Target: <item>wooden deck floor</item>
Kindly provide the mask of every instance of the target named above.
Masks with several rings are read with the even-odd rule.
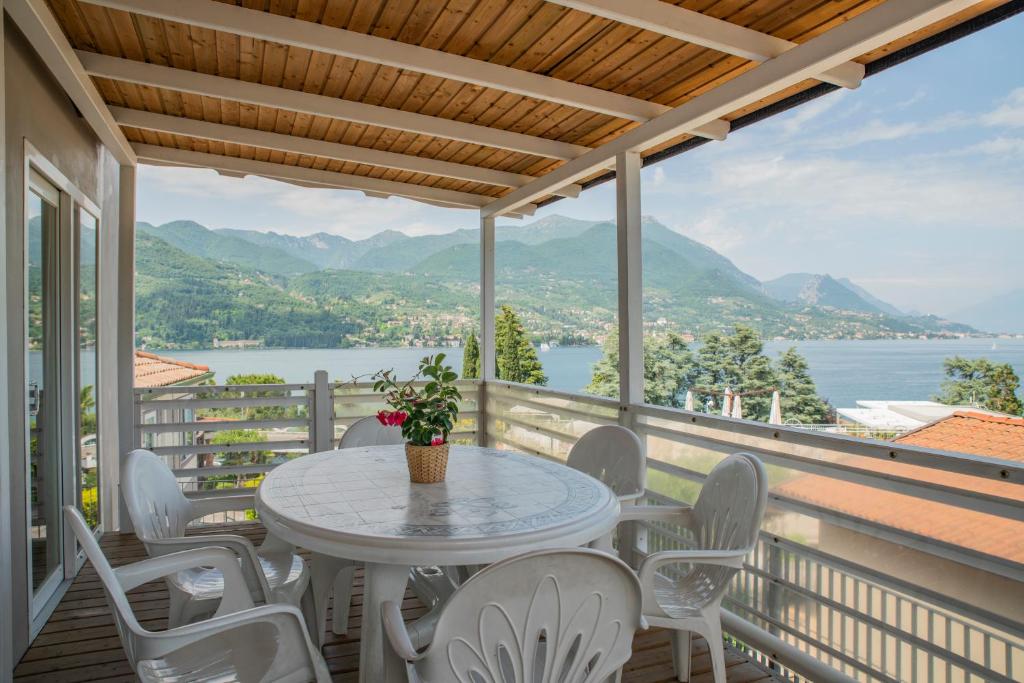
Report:
[[[88,563],[75,580],[49,620],[15,670],[14,677],[20,683],[59,683],[83,681],[133,681],[134,676],[124,656],[99,580]],[[634,642],[634,653],[625,670],[624,679],[627,683],[668,683],[674,680],[668,632],[653,629],[638,634]],[[362,595],[361,577],[357,576],[348,635],[341,637],[329,634],[323,652],[335,681],[357,681]],[[143,585],[129,594],[137,618],[145,628],[159,630],[166,627],[167,594],[163,582]],[[100,544],[114,566],[143,559],[145,550],[133,535],[107,534]],[[729,683],[749,683],[781,680],[736,651],[726,651]],[[705,641],[694,638],[692,683],[711,683],[710,662]],[[258,543],[262,536],[262,528],[255,525],[240,525],[228,529],[219,525],[212,532],[242,533]],[[403,612],[408,619],[417,618],[426,610],[410,592],[403,604]]]

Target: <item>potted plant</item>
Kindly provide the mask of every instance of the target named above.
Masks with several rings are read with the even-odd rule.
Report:
[[[427,356],[421,360],[417,374],[405,383],[399,384],[392,370],[382,370],[374,375],[374,390],[383,392],[385,401],[393,410],[381,410],[376,417],[383,425],[400,427],[403,436],[407,441],[405,448],[411,481],[418,483],[436,483],[444,480],[449,452],[448,440],[458,416],[461,395],[454,383],[458,377],[450,366],[442,365],[446,354],[440,353],[435,356]],[[426,381],[421,388],[413,385],[418,381]]]

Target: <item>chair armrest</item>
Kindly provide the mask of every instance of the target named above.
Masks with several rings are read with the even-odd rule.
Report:
[[[691,506],[681,505],[630,505],[623,506],[618,522],[633,521],[653,521],[677,523],[685,526],[689,523],[693,510]]]
[[[217,614],[227,614],[252,608],[254,604],[236,555],[230,550],[220,547],[205,547],[192,549],[146,559],[139,562],[113,569],[124,591],[129,591],[141,585],[181,571],[201,567],[214,567],[220,570],[224,577],[224,592]]]
[[[197,498],[190,500],[194,520],[220,512],[237,511],[255,508],[255,494],[240,494]]]
[[[393,601],[387,601],[381,606],[383,625],[387,638],[392,648],[398,656],[408,662],[416,661],[420,657],[413,645],[401,614],[400,604]]]
[[[672,550],[653,553],[643,560],[638,570],[638,576],[642,586],[646,586],[653,583],[654,575],[659,568],[668,564],[696,564],[715,565],[739,569],[743,568],[743,561],[750,550]]]
[[[164,656],[169,653],[245,625],[257,623],[269,623],[277,628],[285,651],[289,649],[297,653],[305,651],[311,669],[315,672],[317,683],[328,683],[331,679],[325,663],[312,641],[301,612],[295,606],[280,604],[261,606],[230,614],[215,616],[209,619],[165,631],[148,633],[138,659],[150,659]]]
[[[271,592],[254,545],[246,537],[229,534],[216,534],[146,540],[146,546],[150,553],[157,556],[186,549],[213,547],[226,548],[234,553],[241,562],[241,571],[255,601],[270,602]]]

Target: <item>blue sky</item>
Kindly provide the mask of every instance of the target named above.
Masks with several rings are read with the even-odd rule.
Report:
[[[837,91],[783,115],[735,133],[724,143],[712,143],[644,170],[643,212],[730,257],[741,268],[763,280],[791,272],[824,272],[853,280],[899,307],[944,314],[996,294],[1024,286],[1024,16],[1020,16],[866,80],[857,91]],[[375,200],[354,192],[300,188],[259,178],[223,178],[210,171],[156,167],[140,167],[137,218],[157,224],[187,217],[214,228],[233,227],[301,234],[325,231],[360,239],[387,228],[423,235],[476,226],[476,213],[435,208],[402,199]],[[614,218],[614,184],[606,184],[539,211],[537,217],[555,214],[597,219]]]

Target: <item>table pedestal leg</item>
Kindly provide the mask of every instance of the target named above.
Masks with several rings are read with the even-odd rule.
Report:
[[[384,602],[391,601],[402,603],[411,566],[370,563],[366,563],[360,650],[360,683],[402,683],[406,681],[404,663],[386,646],[381,615],[381,607]]]
[[[337,577],[341,571],[348,570],[349,582],[349,591],[348,598],[351,599],[351,576],[354,572],[356,562],[317,553],[312,553],[310,568],[310,581],[313,594],[316,621],[315,630],[311,635],[318,646],[322,647],[325,639],[326,617],[332,591]],[[345,618],[347,622],[347,605],[345,611]]]

